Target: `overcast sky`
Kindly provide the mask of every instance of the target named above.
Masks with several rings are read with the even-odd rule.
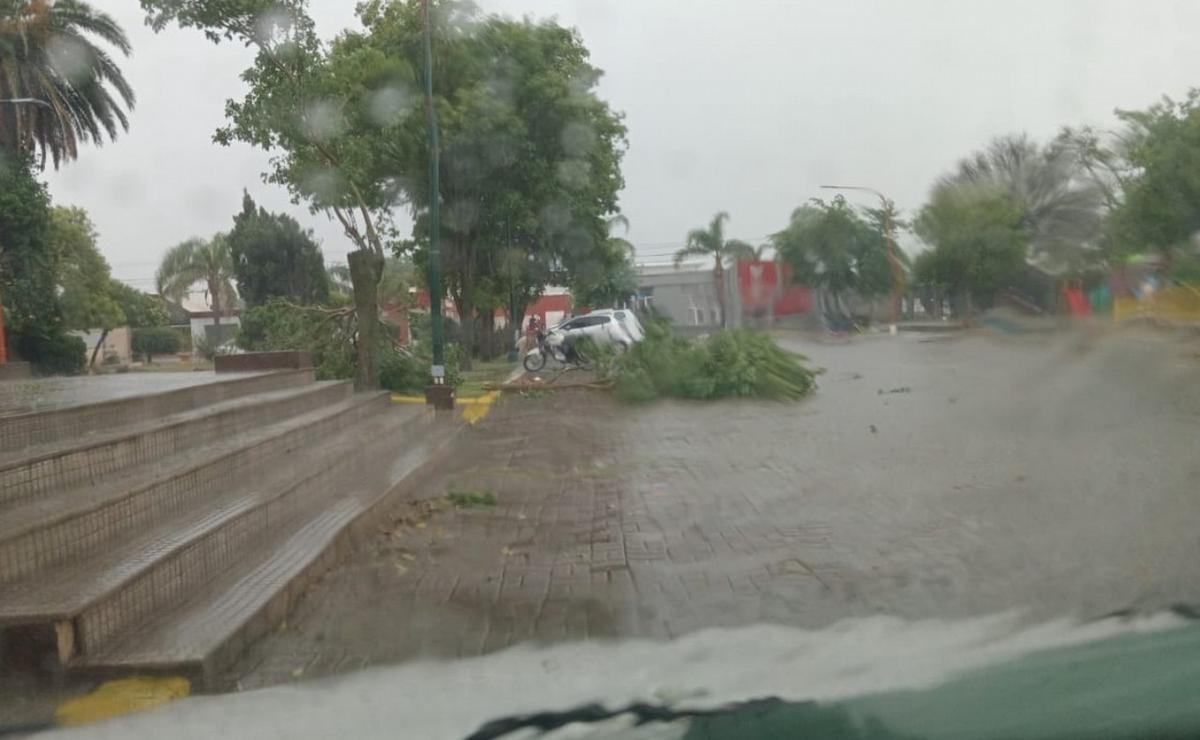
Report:
[[[866,185],[881,190],[906,210],[919,208],[933,179],[994,135],[1022,131],[1046,140],[1063,124],[1111,125],[1113,108],[1143,107],[1164,94],[1181,96],[1200,81],[1200,4],[1190,0],[817,0],[477,0],[486,12],[556,18],[579,29],[596,65],[606,71],[599,93],[627,115],[629,145],[621,204],[632,225],[630,236],[644,261],[664,261],[690,228],[706,223],[718,209],[731,212],[730,235],[755,240],[783,227],[792,208],[821,193],[821,183]],[[130,35],[135,54],[121,63],[139,98],[129,133],[113,144],[83,150],[79,161],[47,175],[55,202],[85,207],[93,217],[115,276],[148,290],[161,253],[183,239],[229,228],[245,187],[266,208],[288,211],[317,233],[328,262],[341,262],[351,246],[335,224],[290,203],[281,188],[261,183],[267,155],[242,146],[223,148],[210,143],[227,98],[238,96],[250,52],[235,45],[211,46],[198,32],[171,28],[156,36],[145,27],[137,0],[93,0],[118,18]],[[314,17],[325,36],[355,23],[352,0],[312,0]]]

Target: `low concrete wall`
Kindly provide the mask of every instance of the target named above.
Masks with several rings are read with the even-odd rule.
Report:
[[[216,373],[229,372],[243,372],[273,370],[305,369],[313,367],[310,353],[305,351],[272,351],[225,355],[217,355],[214,360],[214,369]]]
[[[0,363],[0,381],[7,380],[16,380],[27,379],[31,377],[31,370],[28,362],[9,361],[11,362]]]

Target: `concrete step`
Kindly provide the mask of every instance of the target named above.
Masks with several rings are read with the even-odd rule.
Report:
[[[4,415],[0,420],[0,452],[20,451],[34,446],[81,438],[93,434],[106,434],[115,429],[152,421],[166,416],[232,399],[311,383],[314,379],[313,369],[243,374],[227,378],[214,377],[214,381],[161,392],[115,398],[94,403],[82,403],[53,409]]]
[[[212,688],[220,671],[236,659],[248,644],[280,623],[309,583],[348,550],[353,538],[371,530],[375,513],[386,510],[384,502],[402,497],[422,483],[422,472],[445,455],[460,424],[451,418],[430,419],[422,435],[403,435],[400,429],[386,436],[400,441],[380,446],[380,454],[341,490],[333,493],[287,530],[261,540],[257,549],[239,561],[240,567],[217,579],[171,610],[160,613],[93,652],[82,654],[71,664],[75,669],[107,675],[132,672],[180,672]]]
[[[0,521],[0,582],[10,581],[102,549],[122,537],[131,536],[187,509],[195,501],[214,498],[232,489],[255,484],[288,452],[303,454],[312,445],[374,413],[389,403],[387,392],[360,395],[227,438],[194,451],[183,452],[95,486],[84,484],[24,502],[5,511]]]
[[[320,406],[345,400],[352,392],[351,384],[346,381],[315,383],[237,398],[213,405],[185,411],[149,422],[134,425],[105,434],[96,434],[38,446],[18,453],[0,454],[0,507],[12,505],[33,497],[50,494],[84,481],[101,485],[105,479],[137,466],[157,461],[251,429],[296,415]]]
[[[184,512],[103,552],[0,586],[0,626],[52,624],[70,620],[75,652],[92,653],[113,635],[184,600],[185,596],[235,567],[254,546],[337,493],[343,481],[357,479],[361,469],[376,462],[389,445],[424,433],[424,410],[417,407],[384,407],[376,414],[310,448],[302,458],[282,457],[267,476],[254,485],[237,489],[210,501],[201,501]]]

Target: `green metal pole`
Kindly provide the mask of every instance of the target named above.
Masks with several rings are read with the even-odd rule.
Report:
[[[422,0],[422,11],[425,65],[425,90],[428,125],[430,198],[429,209],[429,268],[428,273],[430,301],[433,375],[435,383],[442,384],[444,377],[444,335],[443,330],[439,207],[440,193],[439,175],[440,169],[439,135],[436,113],[433,100],[432,37],[429,13],[429,0]]]

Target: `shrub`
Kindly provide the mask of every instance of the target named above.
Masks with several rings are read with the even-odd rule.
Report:
[[[12,337],[13,346],[19,356],[29,361],[38,375],[70,375],[82,373],[85,365],[87,348],[86,344],[81,338],[65,333],[59,326],[46,327],[27,323],[21,330]]]
[[[146,357],[148,361],[153,354],[169,354],[179,352],[182,344],[179,333],[169,327],[152,327],[133,330],[131,342],[131,348],[134,353]]]
[[[418,344],[415,352],[388,345],[382,353],[380,364],[380,383],[383,388],[399,393],[420,394],[431,382],[430,369],[432,362],[431,356],[428,352],[428,344]],[[459,345],[446,345],[446,373],[445,382],[454,385],[461,384],[461,374],[459,370],[461,354]]]
[[[615,390],[620,397],[633,402],[645,402],[661,397],[693,399],[712,399],[730,397],[752,397],[795,401],[809,394],[815,387],[815,372],[803,366],[803,356],[785,350],[764,333],[747,330],[726,330],[717,332],[704,341],[690,341],[672,330],[664,321],[649,321],[646,326],[646,338],[624,355],[616,358],[607,373],[615,382]]]
[[[222,353],[220,342],[207,335],[206,335],[198,338],[193,342],[196,354],[205,361],[213,361],[217,355]]]

